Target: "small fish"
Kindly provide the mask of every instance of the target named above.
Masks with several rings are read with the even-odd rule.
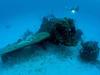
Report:
[[[79,6],[75,6],[67,9],[69,11],[73,14],[77,13],[79,10]]]
[[[70,9],[73,14],[79,11],[79,7],[77,6],[75,7],[74,7]]]
[[[0,24],[0,28],[2,28],[7,30],[12,28],[12,26],[7,24]]]
[[[3,26],[5,27],[3,28],[7,29],[11,29],[12,27],[12,26],[7,24]]]

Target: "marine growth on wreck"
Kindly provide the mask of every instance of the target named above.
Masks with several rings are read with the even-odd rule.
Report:
[[[66,18],[57,18],[53,16],[54,17],[47,18],[49,17],[44,17],[42,23],[41,27],[39,31],[40,32],[46,32],[50,33],[51,37],[50,35],[50,41],[51,41],[56,44],[62,44],[68,46],[73,46],[77,45],[78,41],[81,39],[82,31],[76,28],[75,24],[73,19],[69,18],[64,17]]]
[[[99,49],[98,42],[94,41],[86,41],[88,42],[84,42],[82,45],[82,47],[80,51],[80,56],[82,60],[87,61],[93,62],[97,60],[99,53]]]
[[[1,51],[0,52],[1,58],[3,62],[8,62],[6,61],[11,59],[11,58],[15,57],[14,60],[16,57],[19,59],[18,55],[22,55],[24,58],[24,53],[26,57],[27,56],[31,54],[30,53],[34,52],[33,47],[37,45],[37,47],[41,47],[45,48],[46,44],[49,43],[53,44],[57,46],[63,45],[69,47],[73,47],[77,46],[79,42],[82,42],[81,47],[82,45],[82,47],[79,54],[80,54],[80,58],[86,60],[84,61],[88,60],[92,60],[92,61],[96,60],[99,54],[99,48],[97,42],[93,41],[84,42],[80,41],[85,39],[82,38],[83,33],[80,29],[76,28],[76,26],[74,20],[70,18],[65,17],[63,18],[58,18],[54,16],[50,17],[43,17],[42,23],[40,28],[38,32],[34,34],[30,31],[28,29],[27,33],[26,31],[22,39],[20,39],[16,42],[7,46]]]

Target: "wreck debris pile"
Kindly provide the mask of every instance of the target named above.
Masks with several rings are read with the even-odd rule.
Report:
[[[97,60],[98,54],[99,56],[99,51],[98,42],[94,41],[88,41],[82,44],[82,49],[80,51],[80,56],[82,60],[89,61],[93,61]]]
[[[60,46],[62,45],[65,46],[69,47],[71,46],[75,46],[73,47],[77,46],[78,42],[82,42],[82,47],[79,54],[80,54],[80,58],[85,61],[92,61],[96,60],[99,54],[99,50],[98,43],[94,41],[90,41],[84,42],[81,40],[85,40],[81,37],[82,35],[83,34],[81,30],[76,28],[74,20],[70,18],[57,18],[53,16],[49,17],[44,17],[40,28],[38,32],[35,34],[34,35],[31,31],[27,30],[23,36],[22,39],[20,39],[16,42],[13,44],[9,45],[2,49],[4,50],[0,51],[0,55],[2,59],[5,63],[5,60],[7,60],[10,54],[11,56],[16,53],[20,50],[23,50],[28,51],[30,50],[25,50],[27,49],[31,49],[31,47],[33,47],[33,44],[34,45],[41,46],[39,45],[44,46],[46,43],[47,42]],[[29,48],[27,48],[28,46]],[[33,48],[32,49],[33,50]]]
[[[56,44],[62,44],[68,46],[76,46],[78,42],[81,38],[82,33],[81,30],[76,29],[74,22],[74,20],[69,18],[62,18],[64,19],[59,18],[51,17],[53,18],[44,17],[43,20],[41,27],[39,31],[40,32],[45,31],[50,33],[51,34],[50,41],[51,41]]]
[[[38,43],[42,42],[42,41],[46,40],[51,35],[48,33],[47,32],[42,32],[37,34],[33,34],[31,36],[27,36],[27,39],[26,40],[22,40],[20,42],[18,42],[19,40],[16,42],[15,43],[6,46],[5,48],[3,48],[3,50],[0,50],[0,56],[1,56],[1,58],[4,63],[5,61],[9,60],[8,58],[12,58],[13,55],[15,57],[17,55],[18,56],[20,54],[20,52],[24,50],[24,51],[30,51],[30,50],[25,50],[25,47],[27,49],[27,47],[30,47],[30,46],[33,47],[33,45],[37,44]],[[17,54],[15,55],[15,54]],[[26,52],[27,53],[27,52]],[[22,54],[23,55],[23,54]]]

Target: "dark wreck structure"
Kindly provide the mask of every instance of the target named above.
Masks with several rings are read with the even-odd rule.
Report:
[[[43,17],[42,23],[40,28],[38,32],[34,34],[30,31],[28,30],[23,37],[23,38],[20,39],[15,42],[15,43],[7,45],[7,46],[0,51],[0,55],[2,62],[10,62],[7,60],[13,60],[13,58],[15,63],[15,59],[18,60],[22,57],[26,60],[29,55],[31,57],[35,52],[38,47],[44,47],[44,44],[45,46],[47,42],[55,45],[63,45],[68,47],[75,46],[73,47],[77,46],[78,42],[84,39],[81,38],[81,37],[83,33],[82,32],[80,29],[76,28],[76,26],[74,20],[70,18],[65,17],[63,18],[56,18],[55,16],[52,16],[48,17]],[[93,60],[97,58],[99,52],[99,48],[97,44],[98,43],[92,42],[87,42],[82,44],[82,48],[80,52],[80,57],[83,59],[89,60]],[[36,47],[36,48],[34,47],[35,45]]]
[[[51,35],[50,36],[49,40],[53,43],[58,44],[62,44],[68,46],[76,46],[80,39],[81,39],[82,31],[76,28],[74,20],[70,18],[65,18],[67,17],[63,18],[57,18],[53,16],[52,17],[48,18],[50,17],[44,17],[42,23],[41,27],[40,28],[39,32],[47,32]]]
[[[80,51],[80,57],[83,61],[92,62],[97,61],[97,59],[99,55],[99,49],[98,42],[94,41],[86,41],[88,42],[84,42],[82,45],[82,47]]]

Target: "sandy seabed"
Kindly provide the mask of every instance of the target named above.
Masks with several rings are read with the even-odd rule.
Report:
[[[79,60],[78,55],[78,47],[72,48],[69,49],[71,50],[70,53],[66,53],[69,52],[67,47],[66,49],[65,47],[65,49],[67,52],[64,51],[63,53],[63,49],[59,47],[50,46],[47,48],[49,52],[45,52],[45,50],[42,51],[44,52],[40,52],[36,54],[38,55],[34,57],[35,56],[31,56],[31,58],[26,60],[27,61],[19,63],[13,64],[5,64],[1,63],[0,68],[0,75],[100,75],[100,66],[98,65],[93,65],[88,63],[84,63]],[[61,49],[61,53],[60,51],[58,52],[56,51]],[[39,48],[38,50],[40,50]],[[72,50],[72,54],[71,52]]]

